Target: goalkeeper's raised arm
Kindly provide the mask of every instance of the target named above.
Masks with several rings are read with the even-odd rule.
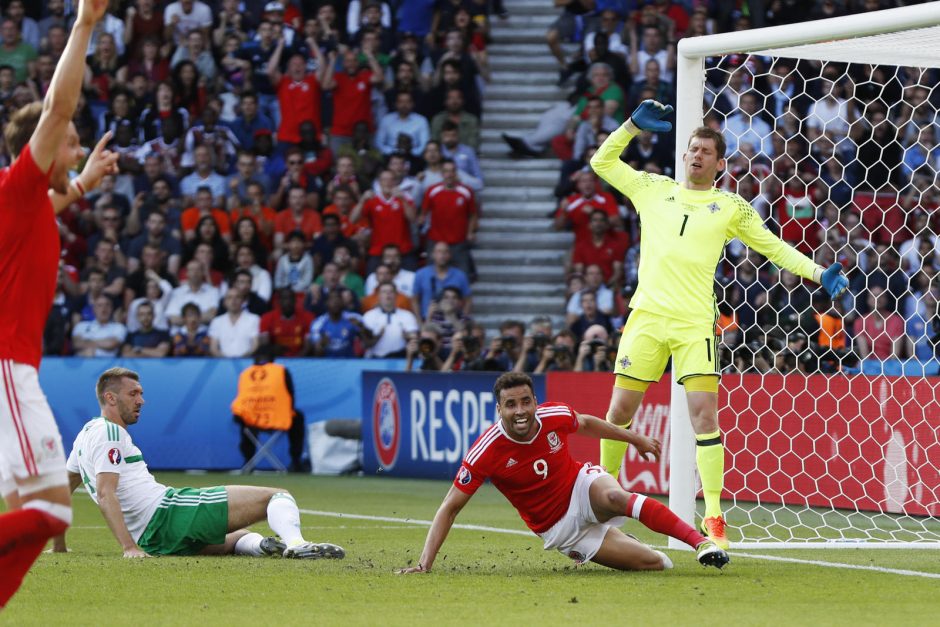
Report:
[[[620,159],[620,155],[632,139],[643,130],[650,130],[656,132],[668,132],[672,127],[671,123],[662,119],[673,112],[673,108],[647,99],[641,103],[626,122],[608,136],[592,157],[590,163],[595,172],[604,180],[629,197],[643,186],[644,181],[650,181],[654,176],[635,170]]]
[[[591,159],[591,166],[600,177],[629,197],[641,217],[645,209],[658,214],[654,220],[644,220],[644,226],[654,226],[646,223],[656,221],[657,246],[670,245],[688,248],[690,244],[701,254],[697,268],[686,268],[699,276],[703,293],[711,291],[711,274],[718,262],[726,240],[737,237],[778,265],[800,276],[823,284],[830,296],[835,297],[843,293],[848,284],[838,264],[825,270],[765,229],[760,218],[747,201],[735,194],[717,190],[714,186],[716,178],[725,168],[725,143],[721,134],[706,127],[697,128],[690,137],[687,151],[682,157],[685,168],[685,180],[682,185],[667,177],[636,171],[620,159],[620,155],[632,139],[641,131],[668,132],[673,126],[667,119],[673,112],[673,108],[647,99],[640,104],[625,123],[608,137]],[[724,218],[702,220],[698,215],[720,214],[724,214]],[[671,264],[681,264],[680,256],[669,255]],[[718,226],[723,222],[726,227],[723,231]],[[710,299],[710,295],[695,300]],[[678,229],[671,223],[677,220]],[[708,209],[706,214],[698,209]],[[703,274],[707,268],[709,276]]]

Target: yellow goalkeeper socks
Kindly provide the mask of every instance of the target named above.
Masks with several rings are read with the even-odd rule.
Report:
[[[618,476],[624,456],[629,445],[625,442],[616,440],[601,439],[600,444],[600,465],[610,474],[616,479]],[[619,427],[625,429],[629,428],[630,424]]]
[[[705,517],[722,516],[720,501],[723,486],[724,458],[724,448],[721,441],[720,430],[715,432],[696,435],[696,461],[702,485],[703,494],[705,502]]]

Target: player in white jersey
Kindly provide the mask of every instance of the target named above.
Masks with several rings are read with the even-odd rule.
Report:
[[[220,486],[208,488],[171,488],[158,483],[149,471],[140,449],[135,446],[126,428],[138,421],[144,400],[138,373],[122,368],[110,368],[99,377],[96,388],[102,416],[90,420],[76,437],[67,465],[71,490],[82,484],[99,507],[106,522],[123,549],[125,557],[145,557],[149,555],[209,555],[234,554],[255,556],[277,554],[294,558],[344,558],[345,550],[333,544],[308,542],[301,535],[299,510],[293,497],[281,489],[252,486]],[[265,519],[280,538],[265,538],[244,528]]]

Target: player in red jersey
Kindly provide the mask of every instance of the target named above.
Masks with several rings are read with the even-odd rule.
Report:
[[[661,444],[656,440],[615,427],[600,418],[578,413],[564,403],[537,403],[530,378],[522,372],[500,375],[493,388],[500,420],[485,431],[469,450],[447,495],[436,513],[417,566],[398,570],[400,574],[428,572],[457,516],[486,478],[511,502],[529,528],[543,539],[545,549],[555,549],[579,563],[590,561],[619,570],[660,570],[673,567],[668,557],[620,531],[627,517],[635,518],[652,530],[679,539],[698,550],[698,560],[701,564],[721,568],[730,561],[727,553],[654,499],[625,491],[602,467],[577,462],[571,455],[567,443],[569,434],[577,432],[590,437],[622,440],[634,445],[641,455],[659,457]]]
[[[11,598],[48,539],[65,531],[72,517],[64,453],[55,420],[38,382],[43,330],[55,290],[60,254],[60,243],[55,213],[98,184],[103,174],[116,171],[117,155],[104,150],[110,134],[100,140],[79,177],[69,181],[69,172],[85,155],[72,119],[78,101],[85,72],[85,54],[93,29],[107,8],[108,0],[80,0],[75,23],[43,102],[30,104],[14,113],[4,129],[5,143],[14,159],[12,165],[0,172],[0,371],[2,375],[0,398],[0,464],[14,480],[2,488],[18,508],[0,517],[0,608]]]

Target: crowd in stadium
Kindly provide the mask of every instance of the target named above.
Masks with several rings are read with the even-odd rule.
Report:
[[[406,357],[409,368],[429,370],[609,370],[637,275],[639,226],[628,200],[601,184],[586,165],[597,145],[646,97],[675,105],[675,45],[681,37],[872,10],[899,3],[792,0],[763,3],[767,14],[749,15],[746,3],[692,1],[570,0],[547,33],[548,49],[559,59],[559,84],[572,87],[570,100],[548,110],[536,130],[504,138],[519,159],[551,153],[562,159],[555,224],[576,234],[569,267],[566,329],[552,328],[551,318],[504,322],[494,338],[472,320],[473,245],[484,183],[478,157],[491,14],[506,17],[503,5],[479,0],[201,1],[113,0],[88,49],[88,70],[76,124],[84,145],[111,131],[110,149],[120,153],[120,173],[58,216],[63,249],[59,288],[45,334],[45,354],[92,356],[248,356],[262,344],[278,345],[283,356]],[[836,256],[846,264],[854,292],[826,310],[795,277],[777,273],[754,254],[732,245],[717,282],[727,371],[845,370],[867,357],[934,359],[937,257],[930,213],[940,199],[934,180],[938,160],[934,73],[804,62],[795,67],[758,58],[730,56],[711,62],[706,91],[712,105],[705,122],[724,132],[729,144],[728,174],[718,183],[750,199],[782,237],[826,264]],[[0,31],[0,102],[4,119],[19,106],[43,97],[73,18],[68,0],[6,1]],[[673,175],[675,137],[645,133],[623,155],[634,168]],[[581,42],[577,54],[567,57],[562,42]]]

